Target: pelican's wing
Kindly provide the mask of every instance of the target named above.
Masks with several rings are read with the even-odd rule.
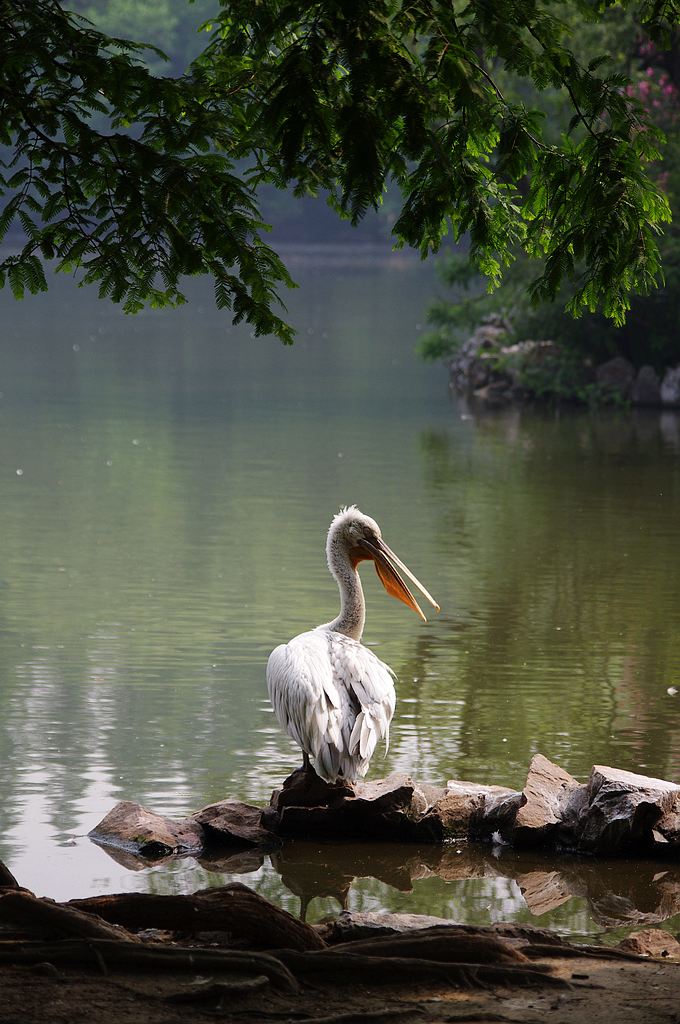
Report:
[[[383,739],[389,747],[389,730],[395,707],[394,674],[390,668],[360,643],[338,633],[329,633],[333,672],[341,698],[345,697],[346,703],[342,717],[342,728],[344,755],[343,772],[351,778],[365,774],[378,742]]]
[[[335,781],[339,773],[343,746],[341,727],[341,714],[343,701],[334,680],[326,635],[314,630],[298,636],[288,643],[277,647],[269,657],[267,668],[267,682],[270,699],[277,717],[285,730],[306,753],[314,757],[318,773],[329,781]]]

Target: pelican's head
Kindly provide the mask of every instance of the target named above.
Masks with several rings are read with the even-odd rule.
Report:
[[[425,621],[425,616],[414,596],[402,577],[401,572],[414,584],[430,604],[439,612],[439,606],[430,594],[383,540],[379,525],[370,517],[364,514],[354,505],[342,509],[332,520],[328,534],[326,549],[329,568],[335,576],[338,554],[348,556],[354,569],[363,560],[373,560],[378,575],[387,592],[407,605]]]

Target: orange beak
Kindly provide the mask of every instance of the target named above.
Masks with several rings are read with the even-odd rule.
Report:
[[[378,575],[387,593],[401,601],[413,610],[425,622],[426,618],[415,597],[403,578],[402,573],[414,584],[436,611],[440,612],[440,607],[425,588],[382,539],[373,542],[367,539],[363,539],[358,542],[358,546],[362,552],[363,557],[373,561]]]

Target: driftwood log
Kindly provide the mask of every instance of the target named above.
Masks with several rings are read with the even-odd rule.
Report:
[[[533,757],[522,791],[455,780],[442,787],[415,781],[405,774],[395,773],[384,780],[328,785],[311,770],[294,772],[272,796],[269,806],[263,809],[231,799],[212,805],[181,821],[169,820],[128,801],[117,804],[90,834],[95,842],[150,858],[223,849],[276,850],[285,838],[330,839],[349,838],[440,844],[449,839],[491,842],[498,840],[517,848],[549,848],[601,856],[638,855],[680,859],[680,785],[604,766],[594,766],[586,783],[581,783],[539,753]]]

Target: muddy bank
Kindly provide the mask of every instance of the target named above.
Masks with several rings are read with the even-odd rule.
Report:
[[[456,1021],[555,1021],[603,1024],[614,1019],[639,1023],[675,1020],[680,999],[680,944],[669,934],[655,931],[642,933],[616,948],[567,943],[549,931],[523,926],[463,927],[405,915],[346,915],[312,929],[242,886],[234,885],[185,896],[110,895],[60,904],[35,897],[7,878],[7,886],[0,890],[0,1021],[44,1022],[47,1007],[53,1024],[81,1019],[107,1024],[143,1019],[153,1024],[227,1017],[231,1021],[292,1019],[321,1024],[371,1020]]]

